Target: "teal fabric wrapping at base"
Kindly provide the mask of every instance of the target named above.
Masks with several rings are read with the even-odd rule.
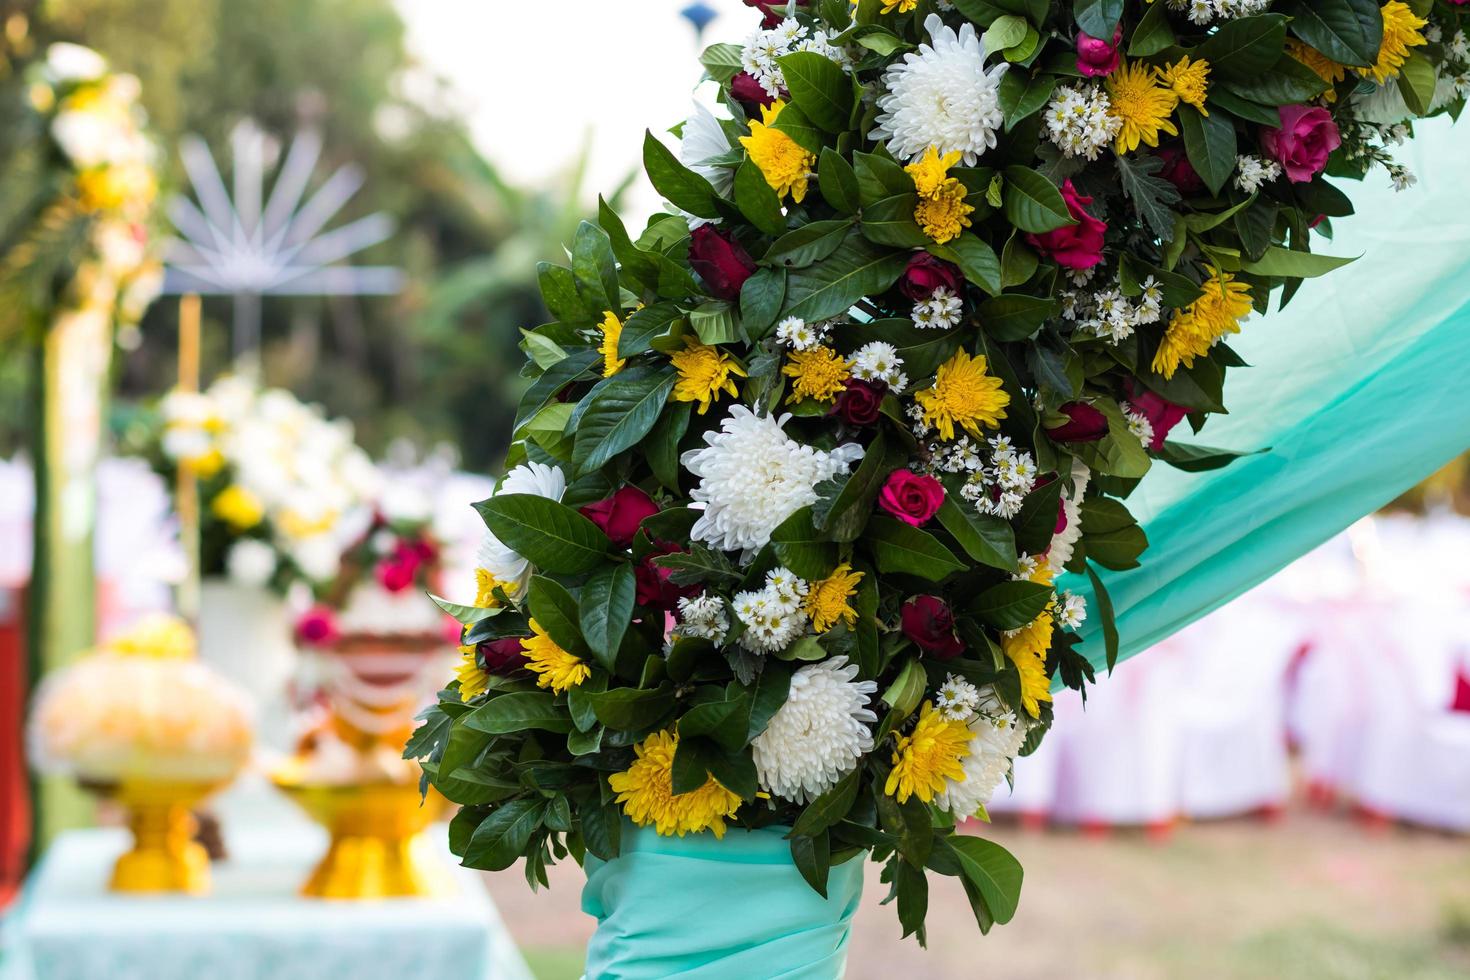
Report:
[[[843,975],[852,920],[862,890],[863,862],[857,857],[831,869],[825,901],[806,883],[794,866],[784,829],[729,830],[721,841],[709,833],[660,838],[653,830],[624,825],[620,857],[606,863],[588,854],[582,909],[599,921],[587,951],[587,980],[652,980],[656,978],[686,978],[690,980],[835,980]]]
[[[1393,153],[1419,177],[1419,185],[1399,194],[1379,169],[1363,184],[1341,181],[1358,213],[1337,221],[1334,241],[1314,240],[1315,250],[1362,259],[1306,284],[1286,308],[1248,321],[1230,344],[1252,367],[1231,369],[1223,398],[1233,414],[1213,419],[1196,440],[1184,424],[1171,437],[1236,450],[1270,449],[1219,470],[1189,475],[1157,462],[1128,502],[1151,542],[1139,569],[1101,575],[1118,617],[1121,659],[1137,654],[1248,589],[1402,492],[1470,446],[1470,160],[1470,127],[1440,119],[1415,125],[1416,139]],[[1084,623],[1084,652],[1099,668],[1105,662],[1099,615]],[[1068,576],[1061,585],[1086,596],[1094,614],[1097,607],[1086,577]]]

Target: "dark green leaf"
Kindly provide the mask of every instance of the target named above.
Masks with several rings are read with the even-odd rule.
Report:
[[[503,694],[463,715],[460,722],[463,726],[492,734],[511,734],[533,729],[565,734],[571,731],[573,726],[569,713],[565,707],[554,704],[554,697],[550,692],[528,691]]]
[[[829,575],[837,562],[837,549],[828,536],[816,530],[813,524],[811,507],[803,507],[772,531],[770,539],[780,562],[800,577],[807,579],[817,579]]]
[[[531,577],[528,599],[531,615],[556,644],[578,657],[586,657],[588,650],[579,625],[578,606],[577,600],[557,581],[540,575]]]
[[[1014,227],[1027,232],[1044,232],[1075,223],[1059,190],[1046,177],[1034,170],[1013,165],[1005,168],[1004,211],[1007,219]]]
[[[752,341],[760,341],[775,323],[785,297],[787,277],[786,270],[779,268],[758,269],[742,286],[740,297],[740,306],[742,325]]]
[[[1181,104],[1178,109],[1188,160],[1212,193],[1218,194],[1236,168],[1236,136],[1234,124],[1226,114],[1218,112],[1206,117],[1191,106]]]
[[[822,833],[845,818],[855,803],[861,783],[862,767],[856,767],[843,777],[833,786],[810,803],[796,820],[788,837],[809,836]]]
[[[734,185],[734,196],[736,204],[741,212],[756,228],[769,235],[780,235],[785,229],[785,219],[777,192],[771,188],[761,170],[752,162],[747,160],[737,170]]]
[[[825,830],[813,836],[799,836],[791,838],[790,847],[794,862],[798,870],[810,886],[823,898],[827,898],[827,882],[831,858],[829,836]]]
[[[793,103],[816,125],[830,133],[843,133],[848,131],[853,102],[853,88],[849,76],[836,64],[824,56],[813,52],[796,52],[777,59]]]
[[[1170,25],[1167,14],[1167,5],[1150,4],[1130,39],[1127,51],[1128,56],[1132,58],[1147,57],[1160,53],[1176,43],[1175,35]]]
[[[1089,561],[1086,565],[1086,571],[1094,589],[1094,602],[1104,637],[1106,666],[1110,673],[1115,667],[1119,651],[1119,635],[1114,610],[1109,593],[1095,570]]]
[[[598,569],[582,588],[579,604],[581,630],[596,661],[609,671],[613,669],[622,638],[632,619],[636,584],[632,565],[624,562]]]
[[[861,205],[858,181],[852,165],[840,154],[829,146],[821,151],[818,168],[818,179],[820,192],[829,205],[839,213],[847,215],[855,214]]]
[[[1053,591],[1050,586],[1040,583],[1025,581],[1006,581],[992,586],[979,594],[965,608],[987,624],[1003,630],[1020,629],[1034,620],[1051,603]]]
[[[591,397],[576,427],[573,458],[578,476],[597,470],[619,453],[638,444],[657,421],[677,380],[677,373],[671,370],[651,370],[644,372],[627,370],[605,381]]]
[[[914,212],[918,196],[912,191],[897,195],[874,202],[863,209],[861,225],[862,232],[868,240],[881,245],[889,245],[902,248],[917,248],[929,244],[930,240],[915,222]]]
[[[1013,68],[1002,77],[998,91],[999,102],[1005,118],[1005,128],[1008,132],[1018,123],[1046,106],[1057,84],[1057,77],[1049,75],[1040,75],[1030,78]]]
[[[849,219],[810,222],[787,233],[774,242],[763,258],[763,262],[780,264],[792,268],[803,268],[830,256],[844,241],[852,224]]]
[[[936,538],[927,532],[891,518],[875,517],[868,522],[864,540],[874,557],[879,572],[909,574],[937,582],[967,566]]]
[[[674,707],[674,694],[671,686],[666,683],[650,691],[631,688],[615,688],[591,697],[593,709],[599,721],[611,728],[623,731],[637,732],[650,728]]]
[[[542,800],[520,799],[509,801],[498,807],[476,827],[466,846],[462,862],[467,866],[483,870],[497,871],[506,869],[519,858],[529,842],[531,835],[540,825],[546,805]]]
[[[1014,572],[1018,566],[1014,537],[1009,523],[1000,518],[978,513],[969,503],[960,504],[947,495],[936,516],[941,524],[956,540],[969,557],[984,565]]]
[[[1291,17],[1290,32],[1327,57],[1344,65],[1366,67],[1373,66],[1378,57],[1383,28],[1380,4],[1372,0],[1286,0],[1277,10]]]
[[[854,229],[840,247],[823,263],[789,272],[785,315],[798,317],[809,322],[817,322],[846,312],[860,299],[883,292],[895,282],[907,266],[907,254],[872,246]]]
[[[927,246],[928,251],[935,256],[952,262],[959,266],[966,279],[992,296],[1002,291],[1000,264],[992,247],[972,232],[966,231],[957,238],[943,245],[933,244]]]
[[[1115,158],[1123,191],[1130,198],[1154,234],[1163,242],[1173,239],[1175,216],[1169,206],[1180,201],[1180,193],[1174,185],[1156,175],[1163,165],[1159,158],[1150,156],[1130,157],[1118,154]]]
[[[981,303],[978,310],[982,330],[995,339],[1002,342],[1025,340],[1033,336],[1056,311],[1057,305],[1053,299],[1017,294],[996,296]]]
[[[610,544],[605,534],[592,522],[572,508],[547,498],[531,494],[501,494],[474,504],[487,525],[500,541],[526,558],[538,568],[556,574],[577,574],[588,571],[604,561]]]
[[[999,845],[984,838],[965,835],[952,835],[942,839],[955,853],[965,878],[979,889],[995,922],[1005,924],[1011,920],[1017,908],[1023,879],[1022,866],[1012,855]]]
[[[574,237],[572,253],[572,268],[579,293],[589,310],[621,310],[620,293],[616,263],[608,234],[604,230],[590,222],[584,221],[579,224]]]
[[[1246,80],[1271,68],[1283,54],[1288,17],[1273,13],[1240,18],[1221,22],[1216,31],[1195,49],[1197,59],[1209,62],[1212,79]]]
[[[1017,551],[1030,555],[1040,555],[1048,549],[1056,526],[1062,488],[1060,479],[1053,481],[1032,491],[1023,501],[1021,509],[1014,522]]]
[[[646,131],[643,152],[644,166],[652,184],[670,203],[696,216],[711,219],[720,217],[715,191],[706,179],[685,167],[674,154],[661,144],[650,132]]]

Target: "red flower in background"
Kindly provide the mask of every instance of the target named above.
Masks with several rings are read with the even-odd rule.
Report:
[[[919,595],[908,600],[901,609],[901,631],[922,650],[940,660],[950,660],[964,652],[964,645],[955,633],[953,613],[941,598],[931,595]]]
[[[742,104],[750,115],[755,115],[754,108],[768,106],[776,101],[776,97],[767,92],[757,79],[747,72],[742,71],[733,77],[730,83],[730,91],[731,97]]]
[[[1159,172],[1159,176],[1173,184],[1183,194],[1193,194],[1204,190],[1203,181],[1190,163],[1183,148],[1176,145],[1162,148],[1157,155],[1163,162],[1163,166]]]
[[[963,278],[957,266],[935,257],[928,252],[914,252],[899,282],[899,289],[906,297],[916,302],[929,299],[937,288],[943,287],[958,295]]]
[[[737,298],[744,283],[756,270],[756,263],[740,244],[713,226],[706,224],[695,229],[691,234],[689,260],[692,267],[704,281],[711,294],[717,298],[731,300]]]
[[[915,473],[907,469],[899,469],[890,474],[878,497],[879,504],[885,510],[902,521],[916,527],[922,525],[932,518],[944,501],[945,493],[942,483],[934,477]]]
[[[1070,214],[1077,223],[1040,234],[1028,233],[1025,240],[1063,267],[1081,270],[1091,268],[1102,261],[1102,251],[1107,224],[1084,209],[1093,202],[1093,198],[1079,194],[1069,178],[1060,189]]]
[[[642,490],[634,486],[623,486],[609,498],[580,507],[580,512],[600,528],[617,547],[622,548],[631,547],[641,522],[659,511],[657,503]]]
[[[327,647],[336,643],[340,636],[335,614],[332,609],[323,605],[315,605],[300,616],[295,627],[295,634],[299,642],[309,647]]]
[[[638,605],[670,611],[675,609],[680,598],[696,595],[703,589],[698,585],[680,586],[671,581],[673,570],[654,564],[653,560],[664,555],[685,553],[686,549],[670,542],[660,540],[653,542],[653,550],[642,559],[635,568],[636,591],[635,600]]]
[[[1092,405],[1085,402],[1078,401],[1063,404],[1059,410],[1068,416],[1069,422],[1045,430],[1048,437],[1058,442],[1090,442],[1102,440],[1108,434],[1108,420],[1102,412]]]

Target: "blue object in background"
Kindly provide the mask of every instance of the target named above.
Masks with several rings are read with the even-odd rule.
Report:
[[[696,38],[702,37],[704,31],[712,21],[718,17],[718,13],[712,8],[701,0],[695,0],[680,11],[680,15],[690,22],[694,26],[696,33]]]

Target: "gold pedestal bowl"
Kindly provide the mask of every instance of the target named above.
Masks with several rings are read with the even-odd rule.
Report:
[[[117,859],[110,881],[110,888],[117,892],[206,894],[210,884],[210,860],[205,848],[194,839],[196,823],[191,811],[229,781],[172,781],[157,779],[126,779],[112,784],[88,783],[89,788],[100,795],[117,802],[127,810],[127,825],[133,837],[132,848]]]

